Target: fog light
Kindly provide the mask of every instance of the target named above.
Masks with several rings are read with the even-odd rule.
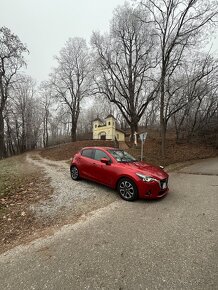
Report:
[[[149,191],[145,194],[148,196],[152,195],[151,194],[151,191]]]

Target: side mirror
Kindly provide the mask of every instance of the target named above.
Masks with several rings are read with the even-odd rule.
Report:
[[[105,164],[108,165],[112,164],[111,163],[111,161],[106,158],[101,158],[100,161]]]

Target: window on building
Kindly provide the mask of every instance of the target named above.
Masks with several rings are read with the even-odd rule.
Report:
[[[97,128],[97,124],[95,124],[95,128]]]
[[[119,141],[119,134],[117,134],[117,138]]]
[[[108,126],[110,126],[110,122],[108,122]]]

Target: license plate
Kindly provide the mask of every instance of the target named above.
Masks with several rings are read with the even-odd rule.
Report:
[[[164,189],[168,186],[167,185],[166,182],[162,183],[162,189]]]

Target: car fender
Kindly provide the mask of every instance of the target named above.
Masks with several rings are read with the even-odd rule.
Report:
[[[138,191],[138,188],[136,179],[133,178],[133,176],[125,174],[124,174],[120,176],[119,177],[116,182],[115,184],[115,188],[117,188],[119,181],[123,178],[127,178],[132,180],[137,188]]]

